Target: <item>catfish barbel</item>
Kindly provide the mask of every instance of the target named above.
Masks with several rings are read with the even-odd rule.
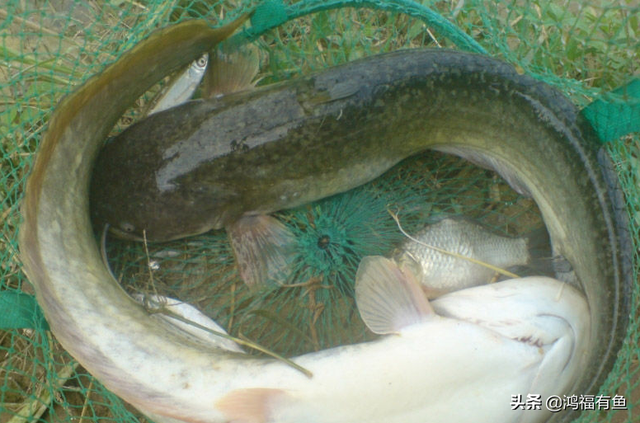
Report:
[[[259,125],[250,138],[236,136],[236,143],[221,147],[246,153],[225,155],[228,185],[241,187],[240,196],[230,195],[230,208],[214,219],[254,212],[264,213],[346,190],[376,176],[403,157],[427,148],[454,149],[485,164],[495,164],[535,198],[541,210],[556,252],[569,260],[587,299],[591,325],[580,362],[581,371],[566,382],[566,393],[594,393],[609,373],[626,330],[629,311],[630,247],[621,195],[610,162],[574,106],[555,90],[518,73],[510,66],[490,58],[450,51],[418,50],[374,57],[325,71],[313,76],[236,96],[227,96],[210,109],[244,111],[248,122],[222,120],[232,132],[246,126]],[[213,31],[203,23],[187,22],[156,32],[62,101],[52,116],[38,152],[26,187],[19,247],[25,270],[57,340],[92,374],[109,389],[154,418],[195,422],[268,421],[265,412],[272,412],[272,388],[292,387],[292,391],[276,394],[275,402],[295,399],[295,386],[333,378],[313,366],[329,355],[339,365],[342,350],[353,364],[368,344],[306,355],[301,363],[317,372],[311,380],[279,361],[236,357],[229,352],[217,350],[145,310],[114,281],[102,260],[90,225],[88,197],[90,173],[99,147],[121,115],[151,84],[202,55],[239,25],[240,21]],[[265,367],[278,386],[267,386],[254,375]],[[176,186],[171,168],[158,176],[162,187]],[[251,414],[236,414],[243,404],[252,405]],[[249,178],[241,186],[230,177]],[[254,389],[246,396],[232,391]],[[282,157],[283,150],[296,153]]]

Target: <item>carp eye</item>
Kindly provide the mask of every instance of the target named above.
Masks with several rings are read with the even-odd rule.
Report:
[[[198,67],[202,68],[206,66],[208,61],[207,55],[204,55],[197,59],[196,64]]]
[[[128,233],[134,232],[135,228],[132,224],[126,222],[122,222],[120,226],[122,230],[123,230]]]

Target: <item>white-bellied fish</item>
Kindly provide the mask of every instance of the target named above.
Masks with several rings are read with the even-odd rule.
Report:
[[[131,222],[133,234],[146,228],[145,218],[153,218],[147,229],[159,239],[196,233],[253,213],[267,213],[348,189],[373,178],[405,156],[422,149],[451,145],[496,159],[503,173],[511,171],[539,204],[555,251],[570,262],[588,302],[591,326],[586,346],[577,339],[575,350],[581,368],[559,393],[594,393],[609,371],[625,333],[629,308],[628,290],[632,285],[629,243],[623,202],[609,159],[573,105],[556,91],[492,58],[444,50],[422,50],[391,53],[326,70],[316,75],[240,95],[230,95],[216,101],[181,105],[205,119],[213,108],[219,107],[205,130],[224,128],[219,151],[221,161],[211,159],[209,150],[194,152],[184,144],[175,144],[176,155],[158,168],[148,167],[152,191],[164,186],[176,195],[165,202],[148,195],[153,212]],[[206,346],[165,319],[157,319],[122,290],[104,265],[90,224],[88,193],[92,167],[100,145],[125,110],[154,83],[200,56],[238,27],[242,20],[216,30],[201,21],[187,21],[153,34],[63,100],[52,115],[27,181],[20,234],[20,250],[24,268],[56,338],[84,367],[114,393],[153,416],[189,422],[248,421],[254,416],[296,417],[310,407],[328,418],[334,405],[348,417],[367,416],[374,400],[349,410],[346,398],[365,399],[388,389],[370,382],[386,378],[385,367],[368,368],[355,388],[364,387],[360,394],[341,384],[365,348],[372,364],[376,354],[390,360],[385,343],[406,340],[417,329],[397,328],[404,336],[298,357],[297,362],[315,373],[312,379],[281,362],[256,358],[238,358],[236,353]],[[194,167],[206,162],[227,177],[215,183],[191,184],[202,176]],[[123,215],[105,219],[119,224],[134,218],[136,203],[122,196]],[[530,342],[496,335],[533,360]],[[112,180],[135,181],[126,162],[112,172]],[[172,120],[176,108],[155,114],[159,122]],[[210,208],[199,202],[199,187],[209,192]],[[425,358],[413,350],[410,364]],[[378,403],[387,413],[394,413],[387,401]],[[190,215],[187,197],[192,194],[195,206]],[[403,401],[414,401],[396,385]],[[416,417],[420,414],[402,413],[390,418]],[[492,383],[485,371],[473,374]],[[200,157],[204,161],[184,162],[188,157]],[[345,400],[332,395],[345,392]],[[495,289],[490,285],[472,289]],[[570,305],[566,314],[577,312]],[[330,372],[322,370],[330,362]]]
[[[590,348],[592,360],[583,378],[583,392],[592,392],[604,381],[626,332],[630,305],[631,251],[625,207],[611,163],[591,127],[563,95],[542,82],[516,72],[512,66],[488,57],[453,50],[405,50],[366,58],[300,78],[217,99],[190,102],[151,117],[127,129],[118,140],[105,146],[97,163],[91,190],[92,216],[100,229],[106,222],[121,236],[140,239],[144,230],[149,240],[164,241],[224,227],[241,239],[260,242],[232,242],[242,277],[251,286],[259,286],[287,271],[288,255],[277,248],[290,249],[290,235],[279,225],[269,224],[263,215],[348,190],[372,179],[409,155],[430,148],[457,154],[498,171],[515,188],[534,197],[550,235],[553,256],[561,256],[569,262],[576,277],[571,280],[585,291],[595,317],[592,339],[602,338]]]
[[[541,422],[550,414],[547,410],[525,411],[523,407],[514,410],[511,405],[512,395],[540,394],[541,400],[569,389],[586,358],[583,352],[589,338],[590,318],[585,298],[576,289],[554,279],[543,277],[516,279],[456,292],[429,303],[416,281],[402,272],[391,260],[381,257],[365,257],[358,272],[356,287],[356,302],[362,318],[371,330],[384,337],[373,342],[339,347],[297,357],[295,361],[313,373],[312,379],[297,373],[282,363],[246,358],[242,369],[231,365],[219,369],[221,375],[229,370],[228,379],[195,388],[191,393],[192,415],[185,421],[257,423],[334,422],[352,423],[493,422]],[[216,331],[224,330],[190,305],[155,296],[153,300],[188,320]],[[243,351],[229,340],[223,343],[213,335],[172,318],[173,324],[213,347],[238,352]],[[142,411],[160,422],[171,422],[155,410],[142,407]]]
[[[480,224],[468,219],[458,218],[444,218],[435,223],[429,224],[403,241],[393,253],[392,257],[403,270],[412,271],[425,289],[430,299],[448,292],[495,281],[498,275],[495,270],[466,259],[470,258],[503,269],[511,268],[515,266],[529,266],[548,275],[551,269],[551,249],[545,229],[534,231],[530,236],[516,237],[502,236],[497,234]],[[438,251],[443,250],[449,253]]]

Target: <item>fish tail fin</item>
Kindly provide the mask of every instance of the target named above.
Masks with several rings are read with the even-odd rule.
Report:
[[[534,230],[527,234],[525,237],[529,258],[525,265],[510,267],[508,270],[522,277],[539,275],[540,276],[556,277],[557,273],[569,272],[573,269],[568,261],[563,257],[559,255],[554,255],[552,251],[550,238],[546,228],[542,227]]]
[[[526,265],[515,268],[517,274],[521,276],[530,276],[535,275],[554,276],[553,259],[549,234],[545,227],[541,227],[528,233],[525,237],[529,258]]]
[[[236,260],[241,277],[249,288],[256,289],[267,287],[274,284],[284,284],[291,273],[291,267],[295,254],[295,237],[288,228],[274,217],[263,215],[245,216],[226,228]]]
[[[203,88],[203,98],[211,98],[245,90],[253,87],[257,81],[254,80],[259,70],[259,55],[256,47],[248,45],[242,47],[223,45],[215,51],[210,52],[208,66],[204,77]]]
[[[548,232],[545,227],[542,227],[529,232],[525,237],[528,250],[531,258],[530,260],[534,260],[538,258],[548,258],[552,257],[550,237]]]

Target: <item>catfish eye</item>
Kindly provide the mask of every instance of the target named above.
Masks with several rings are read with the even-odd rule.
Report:
[[[129,233],[133,232],[135,229],[135,228],[132,224],[125,222],[124,222],[120,224],[121,229],[126,232]]]

